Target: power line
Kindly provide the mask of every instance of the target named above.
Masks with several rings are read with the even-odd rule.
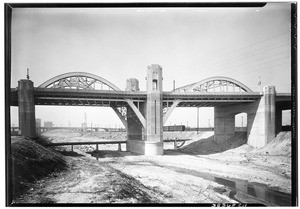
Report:
[[[291,63],[289,62],[282,62],[284,63],[280,63],[275,66],[273,66],[269,68],[260,69],[256,69],[251,71],[241,72],[240,72],[235,75],[245,74],[252,73],[252,72],[261,71],[270,70],[270,68],[273,69],[278,67],[282,65],[289,64]]]
[[[204,66],[206,65],[210,65],[210,62],[213,61],[213,64],[217,62],[215,61],[219,59],[222,57],[224,57],[224,59],[221,59],[221,62],[228,59],[229,58],[225,58],[227,57],[225,56],[230,57],[231,54],[234,55],[234,53],[238,53],[238,56],[241,56],[242,54],[241,52],[246,49],[247,49],[247,52],[251,52],[251,47],[255,46],[257,44],[253,44],[250,46],[239,48],[237,50],[233,50],[229,53],[220,54],[222,55],[220,56],[214,56],[210,59],[209,60],[205,60],[205,62]],[[188,66],[192,66],[188,68],[190,69],[194,69],[194,66],[199,66],[199,62],[198,60],[198,64],[194,65],[190,65]],[[262,49],[263,45],[260,45],[260,48],[256,50],[260,51],[264,49],[263,47]],[[287,46],[291,44],[287,43],[286,46]],[[283,43],[285,42],[281,42],[279,43]],[[254,49],[253,54],[255,51]],[[277,47],[276,44],[275,46]],[[235,57],[237,57],[236,55]]]
[[[257,45],[278,37],[283,36],[281,35],[286,35],[286,31],[284,31],[280,33],[267,38],[266,38],[254,43],[250,43],[242,47],[237,48],[229,51],[226,51],[226,49],[235,45],[236,44],[232,44],[228,46],[224,47],[223,48],[223,49],[217,51],[221,51],[223,53],[218,56],[216,55],[214,56],[210,59],[206,59],[205,62],[208,63],[213,61],[214,63],[215,61],[215,60],[228,55],[239,51],[239,52],[245,49],[248,49]],[[195,66],[190,64],[189,64],[185,66]],[[197,60],[197,64],[199,61],[200,60]],[[262,45],[259,46],[262,47]],[[181,69],[183,68],[182,66]],[[198,63],[197,65],[199,65]]]
[[[250,60],[246,62],[241,63],[241,64],[230,66],[231,68],[235,68],[236,66],[240,66],[250,64],[254,62],[256,62],[260,60],[267,60],[267,59],[275,57],[277,55],[286,54],[290,51],[281,51],[280,53],[276,53],[266,57],[263,57],[252,60]]]
[[[244,56],[244,54],[239,54],[239,56],[232,57],[232,58],[227,60],[223,60],[220,62],[216,63],[213,65],[206,67],[209,68],[214,68],[222,64],[230,63],[234,61],[235,60],[239,60],[241,59],[240,56]],[[265,54],[265,52],[260,52],[262,53],[257,53],[252,56],[253,59],[256,56],[260,56]],[[272,56],[283,53],[287,53],[286,51],[282,51],[279,53],[272,54]],[[281,47],[277,47],[270,49],[273,53],[275,51],[272,51],[275,49],[279,49]],[[251,54],[247,57],[251,57],[249,56],[253,54]],[[284,46],[286,45],[281,45]],[[255,52],[250,52],[253,53]],[[265,58],[260,58],[263,59]],[[202,65],[201,67],[203,67]]]

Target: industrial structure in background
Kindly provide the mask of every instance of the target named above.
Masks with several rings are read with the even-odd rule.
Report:
[[[127,151],[148,155],[163,155],[163,127],[173,110],[177,107],[214,107],[214,139],[217,143],[221,143],[235,135],[235,115],[242,113],[247,113],[247,143],[255,147],[262,147],[272,140],[282,129],[282,110],[291,110],[291,93],[277,93],[274,86],[264,86],[261,92],[253,92],[248,87],[234,79],[226,77],[212,77],[175,89],[170,92],[163,92],[162,68],[157,64],[148,66],[147,71],[147,92],[140,91],[138,80],[133,78],[127,80],[126,91],[122,91],[112,83],[96,75],[80,72],[66,73],[55,77],[35,88],[32,81],[28,79],[19,80],[17,88],[11,89],[10,106],[19,106],[19,124],[20,134],[33,138],[37,136],[36,128],[35,105],[93,106],[110,106],[119,117],[127,131]]]

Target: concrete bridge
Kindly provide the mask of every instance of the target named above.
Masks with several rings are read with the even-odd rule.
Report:
[[[114,110],[126,128],[128,137],[126,150],[141,154],[150,155],[163,155],[163,125],[176,107],[214,107],[214,140],[221,144],[235,134],[235,115],[241,113],[247,113],[247,136],[248,144],[257,147],[262,147],[275,137],[282,128],[282,110],[291,109],[291,93],[276,93],[274,86],[265,86],[261,92],[254,92],[243,84],[231,78],[225,77],[212,77],[176,89],[170,92],[163,92],[162,81],[162,68],[158,65],[150,65],[147,69],[147,92],[139,91],[139,81],[133,78],[127,80],[126,90],[122,91],[116,86],[103,78],[92,74],[81,72],[66,73],[55,77],[35,88],[31,80],[19,80],[17,88],[11,90],[10,105],[19,106],[19,125],[22,136],[36,137],[35,120],[35,105],[93,106],[109,106]]]

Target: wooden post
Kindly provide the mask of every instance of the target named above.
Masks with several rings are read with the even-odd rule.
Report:
[[[118,143],[118,151],[122,151],[121,147],[121,143]]]
[[[96,149],[98,152],[98,144],[96,144]]]
[[[176,151],[177,147],[176,138],[174,141],[174,148]]]
[[[71,152],[73,152],[73,145],[71,145]]]

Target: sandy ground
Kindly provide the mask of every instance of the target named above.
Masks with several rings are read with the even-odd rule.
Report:
[[[236,139],[230,144],[225,146],[214,145],[211,139],[212,133],[190,134],[191,141],[185,145],[182,149],[172,150],[172,143],[162,156],[146,156],[136,155],[126,151],[118,152],[116,147],[112,145],[105,150],[95,151],[93,146],[76,147],[74,152],[65,152],[70,165],[68,170],[60,173],[56,173],[35,183],[29,191],[15,201],[19,203],[241,203],[261,203],[267,205],[275,205],[272,199],[266,199],[264,189],[272,189],[289,194],[291,190],[291,162],[289,133],[282,133],[267,148],[255,149],[245,144],[240,146],[240,140]],[[53,142],[82,140],[91,140],[92,136],[82,136],[77,133],[57,132],[47,133]],[[249,195],[249,183],[255,194]],[[221,183],[228,180],[234,181],[228,184]],[[275,152],[274,145],[282,152]],[[94,140],[99,140],[99,136],[94,136]]]

